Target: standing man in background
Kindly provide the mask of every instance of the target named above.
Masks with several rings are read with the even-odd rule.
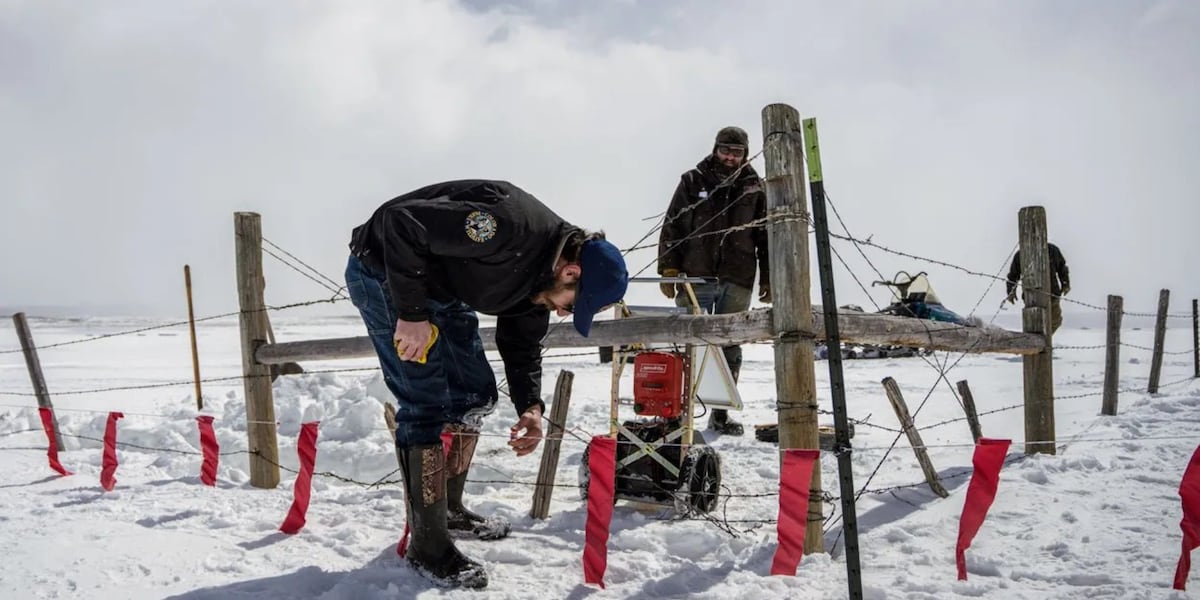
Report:
[[[749,150],[748,135],[742,128],[731,126],[718,131],[711,153],[703,158],[695,168],[683,173],[664,219],[659,242],[658,273],[664,277],[681,276],[713,278],[717,281],[693,286],[702,311],[713,314],[725,314],[745,311],[749,308],[756,270],[759,275],[758,299],[767,304],[771,301],[767,253],[766,200],[759,177],[748,161]],[[709,427],[718,432],[735,436],[743,434],[743,425],[730,419],[726,410],[716,409],[710,413]],[[743,357],[740,345],[725,346],[723,352],[736,382]],[[679,306],[690,306],[690,300],[675,284],[663,283],[660,290]]]
[[[1050,267],[1050,289],[1051,335],[1061,326],[1063,320],[1061,305],[1061,297],[1067,295],[1070,290],[1069,271],[1066,261],[1059,248],[1055,244],[1049,243],[1048,248]],[[1020,255],[1019,250],[1014,253],[1010,269],[1007,278],[1007,295],[1006,300],[1014,305],[1016,301],[1016,287],[1021,278],[1021,268]]]

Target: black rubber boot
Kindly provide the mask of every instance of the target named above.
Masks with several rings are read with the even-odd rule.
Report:
[[[511,526],[508,520],[498,516],[484,517],[466,508],[462,501],[466,481],[478,439],[478,431],[461,426],[447,426],[446,430],[454,434],[447,459],[447,526],[450,531],[483,540],[495,540],[509,536]]]
[[[713,430],[724,435],[737,436],[743,435],[744,431],[742,424],[729,418],[727,410],[721,409],[714,409],[710,417],[708,427]]]
[[[486,588],[488,581],[483,565],[466,557],[455,546],[447,528],[447,509],[445,455],[441,444],[435,444],[397,450],[405,483],[406,501],[411,538],[406,553],[406,559],[413,568],[439,586],[447,587],[477,589]]]

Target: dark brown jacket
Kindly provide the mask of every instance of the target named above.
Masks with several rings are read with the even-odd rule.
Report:
[[[760,285],[769,285],[766,227],[761,221],[766,215],[766,200],[759,177],[750,164],[745,164],[740,173],[730,181],[725,183],[715,168],[715,158],[709,155],[693,169],[683,174],[672,199],[660,233],[658,267],[659,274],[670,269],[696,277],[715,277],[722,281],[749,288],[753,285],[757,268],[760,275]],[[717,233],[753,222],[760,223],[753,227]]]
[[[1058,247],[1053,244],[1048,244],[1048,250],[1050,266],[1050,291],[1052,295],[1059,296],[1063,287],[1069,287],[1069,270],[1064,257]],[[1016,288],[1017,283],[1021,278],[1021,266],[1019,250],[1013,256],[1011,266],[1007,278],[1007,293],[1012,294]]]

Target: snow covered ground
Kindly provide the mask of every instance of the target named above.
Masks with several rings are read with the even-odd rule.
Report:
[[[11,394],[32,391],[20,353],[0,353],[0,597],[9,598],[542,598],[845,598],[846,575],[836,518],[827,525],[828,553],[805,556],[795,577],[768,576],[776,540],[778,449],[753,439],[751,424],[774,422],[775,386],[770,345],[747,346],[741,385],[747,436],[711,440],[722,455],[726,500],[711,520],[675,520],[659,508],[618,503],[613,520],[605,591],[582,585],[581,556],[586,510],[574,486],[584,443],[572,436],[565,439],[549,520],[535,521],[527,515],[540,455],[515,460],[504,443],[514,415],[506,400],[488,421],[467,492],[469,505],[509,517],[514,523],[512,538],[497,542],[460,542],[464,552],[487,563],[491,582],[486,594],[433,589],[395,557],[395,547],[404,519],[399,485],[370,488],[324,476],[315,476],[307,527],[294,537],[277,532],[292,499],[292,473],[273,491],[249,486],[245,453],[222,456],[216,488],[200,485],[196,403],[191,385],[78,394],[71,391],[190,380],[191,366],[186,326],[45,349],[40,357],[66,439],[61,461],[76,474],[59,478],[46,465],[45,444],[32,397]],[[954,545],[973,452],[966,422],[929,426],[963,415],[947,385],[919,358],[845,362],[850,417],[891,429],[898,427],[879,381],[894,376],[914,411],[934,389],[915,419],[950,495],[941,500],[921,485],[881,491],[922,481],[921,471],[904,439],[888,454],[895,432],[859,424],[854,441],[855,487],[868,489],[858,503],[863,582],[866,598],[1188,598],[1169,589],[1180,547],[1178,484],[1200,437],[1200,383],[1192,379],[1191,354],[1168,355],[1162,373],[1161,393],[1124,392],[1117,417],[1099,417],[1104,349],[1062,349],[1055,354],[1059,454],[1022,458],[1023,414],[1019,408],[982,417],[984,435],[1015,440],[992,511],[967,554],[970,580],[956,581]],[[380,410],[388,394],[374,371],[285,376],[274,384],[282,463],[296,467],[295,441],[302,421],[321,420],[316,470],[367,483],[396,478],[394,453]],[[591,355],[547,358],[543,390],[549,399],[559,369],[576,372],[569,424],[580,437],[606,430],[609,371]],[[947,375],[950,381],[969,379],[980,413],[1021,403],[1022,368],[1019,357],[967,356]],[[245,419],[240,381],[206,383],[204,413],[213,415],[222,452],[246,450]],[[203,377],[218,378],[241,373],[236,318],[199,325]],[[45,345],[155,324],[144,319],[32,320],[36,342]],[[351,318],[276,319],[280,340],[360,335],[362,326]],[[122,411],[120,460],[115,491],[104,492],[98,482],[106,412]],[[1123,347],[1121,386],[1144,391],[1150,360],[1147,351]],[[1055,344],[1086,347],[1104,344],[1102,328],[1061,330]],[[1166,343],[1168,352],[1191,349],[1190,323],[1173,319]],[[305,364],[309,370],[373,367],[369,360]],[[836,461],[822,458],[824,487],[837,495]],[[8,319],[0,323],[0,351],[19,346]],[[1151,346],[1151,329],[1124,331],[1128,344]],[[817,363],[822,408],[829,409],[826,363]],[[959,356],[937,353],[936,360],[954,362]]]

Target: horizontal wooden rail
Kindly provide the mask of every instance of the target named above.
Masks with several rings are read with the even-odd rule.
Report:
[[[746,312],[718,315],[682,315],[638,317],[594,322],[590,336],[586,338],[579,335],[568,321],[552,326],[542,344],[547,348],[584,348],[638,343],[657,344],[706,344],[727,345],[769,340],[773,339],[771,309],[765,308]],[[902,317],[852,312],[840,312],[838,321],[843,344],[897,345],[977,353],[1034,354],[1044,349],[1044,336],[993,328],[964,327],[954,324]],[[261,345],[254,356],[260,364],[279,364],[291,362],[375,357],[373,346],[367,336],[310,340]],[[820,307],[815,307],[813,330],[817,340],[824,339],[824,326]],[[480,333],[486,350],[496,350],[493,328],[481,328]]]

